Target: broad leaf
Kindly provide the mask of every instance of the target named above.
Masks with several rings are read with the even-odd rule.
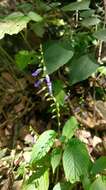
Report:
[[[42,190],[42,186],[43,188],[43,190],[48,190],[49,186],[49,174],[48,169],[44,174],[38,181],[39,184],[37,190]]]
[[[96,12],[92,9],[90,9],[88,10],[82,11],[80,14],[81,17],[86,18],[92,17],[95,13]]]
[[[102,29],[94,33],[94,36],[99,40],[106,41],[106,29]]]
[[[70,84],[72,85],[76,83],[86,79],[94,73],[99,66],[99,65],[96,64],[96,61],[93,61],[88,55],[84,55],[78,58],[74,58],[70,63],[70,77],[69,75],[70,80]]]
[[[63,11],[70,11],[81,10],[85,10],[89,9],[89,7],[90,1],[86,0],[87,1],[83,1],[71,3],[67,5],[62,8]]]
[[[81,180],[84,190],[89,190],[89,189],[91,185],[91,179],[89,177],[89,173],[87,177],[87,175],[81,178]]]
[[[90,164],[90,161],[89,156],[87,150],[85,146],[80,140],[76,139],[71,139],[68,143],[64,151],[63,156],[63,165],[65,173],[66,179],[72,183],[74,183],[78,181],[79,181],[81,176],[87,175]]]
[[[31,29],[34,31],[37,36],[42,37],[43,37],[43,35],[45,31],[44,27],[44,23],[42,22],[37,22],[39,23],[34,23],[31,25]]]
[[[26,50],[22,50],[18,52],[15,57],[16,61],[16,63],[19,69],[21,70],[25,69],[28,65],[29,64],[37,63],[38,60],[36,55],[34,51],[30,52]]]
[[[100,23],[100,19],[99,19],[95,17],[91,17],[84,19],[81,23],[83,26],[87,27],[99,24]]]
[[[101,177],[100,176],[90,185],[92,186],[88,189],[91,190],[106,190],[106,183],[103,182]]]
[[[73,52],[70,50],[66,49],[63,47],[58,43],[52,43],[54,44],[50,44],[46,50],[44,52],[44,57],[47,69],[47,73],[50,74],[57,70],[62,66],[68,62],[72,57],[73,56]]]
[[[36,13],[31,11],[31,12],[28,13],[28,18],[29,16],[30,20],[37,22],[41,22],[43,20],[41,16]]]
[[[75,132],[78,127],[78,123],[75,117],[73,115],[65,124],[63,128],[62,135],[66,137],[68,139],[69,139],[73,136]]]
[[[48,151],[49,151],[53,144],[56,136],[56,132],[53,130],[49,130],[47,131],[46,131],[42,134],[40,136],[33,148],[32,151],[31,160],[31,164],[34,164],[35,163],[45,156]]]
[[[36,180],[36,177],[35,180],[34,180],[30,183],[31,184],[27,183],[27,180],[25,183],[22,188],[22,190],[42,190],[42,188],[43,186],[43,190],[48,190],[49,186],[49,174],[48,170],[46,171],[45,172],[40,178]]]
[[[20,12],[15,12],[11,14],[10,15],[5,17],[5,18],[0,20],[0,39],[2,39],[3,38],[5,34],[7,34],[11,35],[16,34],[23,30],[23,29],[27,27],[28,22],[32,20],[38,22],[42,20],[42,17],[36,13],[32,12],[29,12],[27,16]]]
[[[106,156],[103,156],[101,157],[95,161],[91,170],[91,172],[95,175],[103,171],[104,170],[106,170]]]
[[[67,182],[63,182],[65,183],[58,183],[54,186],[53,190],[71,190],[73,186],[69,183]]]
[[[46,172],[48,168],[44,166],[39,166],[33,174],[32,172],[32,174],[27,181],[27,184],[31,184],[32,183],[37,179],[38,179],[42,176],[43,176],[45,172]]]
[[[60,148],[57,148],[53,149],[51,156],[51,163],[53,171],[53,174],[60,163],[62,154],[62,152]]]

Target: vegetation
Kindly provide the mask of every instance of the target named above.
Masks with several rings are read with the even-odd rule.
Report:
[[[0,1],[0,95],[1,100],[0,111],[0,127],[1,138],[5,139],[0,145],[0,156],[1,160],[0,167],[0,173],[1,189],[41,190],[78,190],[82,189],[87,190],[106,190],[106,136],[105,132],[106,122],[106,32],[106,2],[101,0],[64,1],[54,0],[42,0],[16,1],[12,0],[10,1]],[[12,130],[9,141],[7,129]],[[6,132],[6,139],[4,136],[3,130]],[[34,121],[36,117],[39,125]],[[98,150],[96,145],[101,145]],[[39,122],[43,119],[43,123]]]

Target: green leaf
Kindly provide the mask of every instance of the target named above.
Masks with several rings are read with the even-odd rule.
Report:
[[[76,83],[86,79],[90,76],[96,71],[99,66],[99,65],[96,64],[96,61],[93,61],[88,55],[84,55],[78,58],[74,57],[72,61],[70,63],[70,77],[69,75],[70,80],[70,84],[72,85]]]
[[[27,185],[23,185],[22,190],[38,190],[35,188],[35,184],[29,184]]]
[[[54,186],[53,190],[70,190],[74,187],[68,182],[63,182],[65,183],[58,183]]]
[[[19,69],[21,70],[25,69],[28,65],[29,64],[37,63],[37,59],[38,60],[36,55],[34,51],[30,52],[26,50],[22,50],[18,52],[15,57],[16,63]]]
[[[51,156],[51,163],[53,171],[53,174],[60,163],[62,154],[62,150],[60,148],[57,148],[53,149]]]
[[[30,20],[37,22],[41,22],[43,19],[41,16],[36,13],[31,11],[31,12],[28,13],[28,18],[29,16]]]
[[[101,177],[100,176],[90,185],[92,186],[88,189],[91,190],[106,190],[106,183],[103,182]]]
[[[10,15],[5,17],[5,18],[0,20],[0,39],[2,39],[3,38],[5,34],[7,34],[11,35],[16,34],[23,30],[23,29],[27,27],[28,22],[32,20],[37,22],[41,21],[41,19],[40,15],[37,14],[33,12],[29,12],[29,14],[27,16],[20,12],[15,12],[11,14]]]
[[[89,7],[90,1],[86,0],[87,1],[83,1],[71,3],[67,5],[62,8],[63,11],[70,11],[81,10],[85,10],[89,9]]]
[[[47,69],[47,73],[50,74],[57,70],[62,66],[68,62],[72,57],[73,56],[73,52],[70,50],[66,49],[63,47],[58,43],[54,43],[50,44],[46,50],[44,52],[44,57]]]
[[[44,31],[45,33],[44,23],[42,22],[37,22],[39,23],[34,23],[31,25],[31,29],[34,31],[37,36],[42,37],[43,37]]]
[[[0,26],[0,39],[1,39],[3,38],[5,34],[9,34],[11,35],[19,33],[19,32],[25,28],[26,28],[27,24],[30,20],[29,17],[25,16],[23,15],[25,14],[18,12],[14,12],[16,13],[13,13],[2,20],[1,19]]]
[[[27,181],[27,184],[31,184],[32,183],[37,179],[44,175],[45,171],[47,171],[47,167],[43,166],[39,166],[33,174],[32,172],[32,174]]]
[[[92,17],[95,13],[95,11],[91,9],[83,11],[80,13],[80,15],[81,17],[86,18]]]
[[[64,90],[61,90],[55,97],[58,103],[62,106],[64,106],[65,98],[66,95]]]
[[[23,3],[25,2],[23,2],[18,4],[17,5],[17,10],[21,11],[25,13],[27,13],[32,10],[33,10],[33,4],[32,4],[28,2]]]
[[[25,175],[25,163],[23,163],[18,167],[17,172],[17,177],[21,177]]]
[[[92,173],[95,175],[103,171],[104,170],[106,170],[106,156],[101,156],[100,158],[95,161],[91,170],[91,174]]]
[[[75,132],[78,127],[78,123],[75,117],[73,115],[65,124],[62,131],[62,135],[66,137],[68,139],[69,139],[73,136]]]
[[[98,68],[98,72],[100,72],[100,75],[106,75],[106,66],[101,66]]]
[[[102,29],[100,30],[96,31],[98,32],[94,32],[94,36],[99,40],[106,41],[106,29]]]
[[[45,172],[40,178],[36,180],[36,179],[32,181],[33,182],[29,184],[29,182],[28,184],[26,180],[25,183],[25,185],[24,183],[22,190],[42,190],[42,186],[43,188],[43,190],[48,190],[49,186],[49,174],[48,170],[46,171]]]
[[[100,19],[99,19],[95,17],[91,17],[84,19],[81,23],[83,26],[87,27],[99,24],[100,23]]]
[[[65,94],[63,83],[59,80],[54,80],[53,83],[53,93],[58,103],[62,106],[64,106],[65,99],[66,93]]]
[[[47,151],[48,153],[53,144],[56,137],[56,132],[53,130],[49,130],[47,131],[46,131],[42,134],[40,136],[33,148],[32,151],[31,160],[31,164],[34,164],[46,155]]]
[[[70,181],[72,183],[76,183],[74,182],[80,181],[80,177],[86,175],[87,175],[90,164],[90,159],[86,148],[84,144],[79,140],[74,138],[74,139],[69,140],[69,141],[64,151],[63,156],[63,165],[65,174],[67,181]]]
[[[87,177],[87,175],[81,178],[81,180],[84,190],[89,190],[89,188],[91,185],[91,180],[89,178],[89,173]]]
[[[42,186],[43,188],[43,190],[48,190],[49,186],[49,174],[48,169],[44,174],[39,180],[39,185],[37,189],[38,190],[42,190]]]

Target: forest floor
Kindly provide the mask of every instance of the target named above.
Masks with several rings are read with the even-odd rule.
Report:
[[[12,189],[16,190],[20,189],[20,185],[22,182],[16,175],[18,168],[22,162],[27,162],[28,158],[28,153],[32,146],[34,142],[35,134],[39,134],[47,129],[56,128],[55,122],[51,118],[50,114],[47,112],[48,104],[44,99],[42,94],[39,95],[33,85],[34,81],[31,75],[31,73],[27,74],[20,74],[20,72],[10,66],[9,68],[4,66],[0,67],[0,189],[3,190]],[[70,110],[66,113],[61,111],[62,119],[63,124],[67,117],[71,115],[75,116],[80,124],[80,128],[76,131],[76,136],[83,141],[86,145],[91,156],[92,160],[102,155],[106,155],[106,96],[105,92],[106,86],[106,77],[102,77],[98,80],[94,80],[94,81],[90,79],[82,83],[76,85],[72,88],[68,99],[66,103],[69,105]]]

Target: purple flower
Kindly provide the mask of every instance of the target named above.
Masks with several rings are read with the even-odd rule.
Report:
[[[38,69],[32,73],[33,78],[34,77],[37,77],[41,71],[43,69],[40,68]]]
[[[48,88],[50,96],[51,94],[52,96],[52,84],[50,80],[50,78],[47,74],[45,78]]]
[[[34,84],[34,87],[38,88],[40,86],[41,82],[41,80],[37,80]]]

